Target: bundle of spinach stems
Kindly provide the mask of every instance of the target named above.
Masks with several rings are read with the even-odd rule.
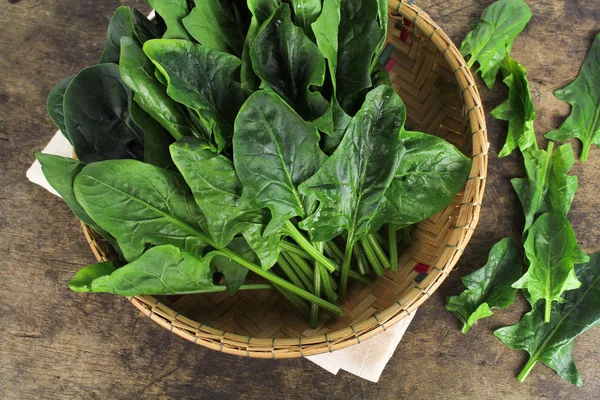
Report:
[[[476,66],[487,86],[491,89],[500,70],[508,90],[508,99],[491,112],[495,118],[508,121],[508,136],[498,157],[506,157],[519,148],[524,162],[526,177],[513,179],[511,183],[522,205],[525,221],[522,237],[523,245],[518,245],[510,238],[505,238],[493,246],[486,265],[461,279],[468,289],[456,296],[449,297],[446,305],[464,324],[464,334],[479,320],[491,316],[493,308],[502,309],[514,303],[516,290],[520,289],[532,308],[517,324],[498,329],[493,333],[511,349],[528,351],[530,358],[517,378],[522,382],[538,361],[546,364],[569,382],[581,387],[582,381],[571,356],[576,336],[600,324],[600,252],[588,256],[579,248],[573,229],[567,216],[578,185],[578,178],[567,174],[576,161],[570,144],[564,144],[554,150],[554,141],[548,142],[546,150],[539,149],[533,124],[536,116],[525,68],[509,56],[514,40],[527,24],[532,14],[524,0],[499,0],[485,9],[478,24],[462,43],[461,50],[471,68]],[[586,161],[592,144],[600,145],[600,33],[595,39],[577,78],[567,86],[556,91],[554,96],[572,105],[571,114],[559,128],[546,134],[546,138],[553,140],[580,139],[582,146],[580,161]]]
[[[71,208],[76,216],[110,243],[120,257],[81,269],[69,284],[74,291],[115,293],[123,296],[185,294],[275,288],[316,327],[324,310],[333,315],[342,315],[337,303],[345,300],[349,279],[366,285],[374,276],[398,270],[398,232],[445,209],[467,181],[472,161],[444,139],[405,129],[406,108],[392,87],[379,57],[386,38],[387,1],[363,0],[286,1],[274,0],[148,0],[157,17],[151,22],[135,9],[118,7],[109,25],[105,48],[98,63],[58,83],[47,98],[49,115],[74,148],[77,159],[37,154],[46,178]]]

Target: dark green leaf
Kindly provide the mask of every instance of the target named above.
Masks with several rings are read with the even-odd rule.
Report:
[[[260,91],[253,94],[242,107],[235,123],[235,132],[233,142],[235,168],[243,185],[243,199],[256,208],[268,207],[271,211],[272,217],[265,231],[266,235],[276,232],[286,221],[295,216],[305,217],[307,213],[303,197],[298,193],[297,186],[314,174],[324,161],[325,156],[319,147],[319,136],[315,127],[310,123],[303,121],[301,117],[280,98],[274,92]]]
[[[468,65],[471,69],[476,62],[480,65],[477,70],[481,75],[488,88],[493,88],[500,65],[506,56],[510,54],[514,40],[528,23],[532,15],[529,7],[524,0],[498,0],[484,10],[479,21],[473,31],[469,32],[461,45],[460,51],[463,56],[469,56]]]
[[[135,38],[133,19],[130,7],[126,6],[120,6],[115,12],[109,24],[104,51],[101,56],[99,63],[113,63],[117,64],[119,62],[120,48],[120,44],[121,38],[126,37],[133,39]]]
[[[224,276],[229,294],[232,295],[237,292],[245,280],[249,270],[234,261],[223,255],[217,254],[212,260],[211,264],[212,268]],[[252,249],[248,245],[243,238],[238,237],[229,243],[228,247],[249,261],[254,262],[256,261],[256,257]]]
[[[232,55],[216,51],[201,45],[196,45],[188,41],[174,40],[153,40],[145,43],[144,52],[155,64],[168,81],[168,87],[167,92],[171,98],[195,110],[206,128],[213,133],[216,142],[219,150],[223,149],[230,140],[233,134],[233,123],[239,109],[247,96],[247,92],[241,89],[240,84],[233,79],[232,74],[240,65],[240,60]]]
[[[549,324],[544,322],[544,305],[539,303],[515,325],[506,327],[497,330],[493,333],[513,350],[526,350],[531,357],[519,376],[520,381],[524,380],[537,361],[542,362],[557,372],[564,380],[581,387],[582,382],[572,358],[572,350],[575,337],[600,324],[600,258],[600,253],[594,253],[587,264],[579,265],[575,268],[578,280],[582,283],[580,289],[567,292],[564,297],[564,303],[556,304],[552,307],[552,317]]]
[[[467,289],[457,296],[449,297],[445,308],[454,313],[464,324],[462,331],[464,334],[480,319],[491,316],[493,308],[502,309],[514,303],[516,289],[510,286],[522,276],[522,257],[518,248],[512,239],[504,238],[492,247],[487,263],[481,268],[461,278]]]
[[[109,160],[86,165],[75,179],[74,189],[77,200],[84,209],[97,224],[116,238],[126,260],[130,261],[137,260],[148,246],[156,245],[171,244],[197,255],[203,246],[203,232],[201,228],[204,218],[183,178],[178,173],[133,160]]]
[[[531,96],[525,68],[515,61],[508,55],[503,62],[501,67],[504,78],[504,82],[509,89],[509,98],[503,103],[491,112],[492,116],[501,120],[509,121],[507,139],[498,156],[503,157],[510,155],[517,147],[522,151],[530,147],[537,150],[537,143],[534,128],[534,121],[536,117],[535,109],[531,99]]]
[[[139,42],[142,44],[149,40],[161,38],[163,36],[164,32],[159,26],[151,21],[143,14],[137,9],[133,8],[132,10],[134,27],[135,35]]]
[[[591,144],[600,145],[600,33],[595,39],[577,78],[571,83],[565,87],[556,91],[555,96],[560,100],[568,102],[572,107],[571,114],[559,129],[549,132],[546,137],[553,140],[565,140],[577,137],[583,144],[580,160],[586,161]]]
[[[64,96],[64,113],[66,130],[78,159],[85,163],[93,162],[107,159],[117,159],[126,158],[143,159],[143,134],[133,121],[129,112],[132,94],[128,87],[121,80],[118,66],[114,64],[101,64],[81,70],[68,86]]]
[[[187,0],[147,0],[148,3],[164,21],[167,28],[162,38],[165,39],[191,39],[184,27],[182,22],[185,17],[189,14],[190,10],[188,6]]]
[[[574,264],[587,262],[589,258],[578,246],[573,230],[568,219],[558,213],[547,213],[540,216],[530,228],[525,245],[525,252],[530,265],[526,273],[512,286],[521,289],[527,289],[531,304],[535,305],[540,299],[544,299],[547,312],[547,322],[549,322],[551,302],[563,302],[562,296],[565,291],[576,289],[581,285],[575,274]]]
[[[63,103],[65,91],[75,76],[68,77],[56,84],[50,92],[47,101],[47,110],[50,117],[66,139],[71,141],[67,134],[64,119],[64,105]]]
[[[169,168],[174,165],[169,152],[169,145],[174,141],[170,134],[138,105],[133,102],[130,112],[133,119],[143,132],[144,138],[144,162],[163,168]]]
[[[262,82],[261,87],[272,89],[287,102],[305,119],[310,120],[320,117],[326,110],[328,103],[320,93],[311,91],[311,86],[320,86],[324,84],[325,62],[317,46],[303,33],[302,29],[293,24],[290,17],[290,10],[288,4],[282,4],[263,26],[255,39],[250,51],[253,69]]]
[[[310,25],[318,18],[321,12],[321,0],[291,0],[291,6],[294,16],[294,21],[296,25],[302,28],[307,37],[312,37],[314,36]]]

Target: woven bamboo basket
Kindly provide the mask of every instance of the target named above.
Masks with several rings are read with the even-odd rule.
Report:
[[[276,291],[246,291],[230,296],[225,293],[181,296],[136,296],[129,299],[134,306],[155,323],[183,338],[214,350],[241,356],[260,358],[293,358],[335,351],[369,339],[409,315],[435,291],[450,273],[462,254],[477,225],[484,191],[487,167],[487,134],[484,113],[474,79],[459,51],[438,25],[411,1],[389,0],[390,14],[387,45],[380,60],[389,72],[393,86],[407,106],[407,127],[445,138],[473,159],[472,169],[464,190],[460,192],[449,207],[439,214],[413,227],[411,245],[403,250],[399,258],[400,271],[395,273],[388,272],[367,286],[349,286],[348,299],[343,306],[344,317],[326,319],[315,329],[309,329],[306,317],[297,314]],[[88,226],[84,226],[83,231],[97,260],[106,260],[111,257],[111,251]]]

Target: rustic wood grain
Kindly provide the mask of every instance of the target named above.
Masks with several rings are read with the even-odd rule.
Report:
[[[517,154],[501,160],[495,156],[504,138],[506,123],[488,119],[491,148],[488,184],[481,222],[456,271],[418,313],[378,384],[372,384],[344,372],[334,377],[306,360],[266,361],[237,358],[204,349],[175,337],[141,317],[125,299],[107,295],[86,295],[70,292],[65,285],[77,269],[93,261],[77,222],[63,202],[26,180],[24,174],[33,159],[33,152],[41,149],[56,129],[45,113],[45,97],[55,82],[98,60],[106,27],[113,10],[124,2],[148,11],[142,1],[40,0],[0,0],[0,257],[0,399],[230,399],[269,399],[274,398],[323,399],[351,398],[368,399],[428,398],[511,399],[566,398],[595,399],[600,391],[600,328],[577,338],[573,355],[585,384],[579,389],[563,381],[544,365],[537,366],[523,385],[514,379],[527,358],[524,352],[512,352],[490,333],[495,328],[516,322],[527,308],[523,298],[515,306],[479,323],[466,336],[460,333],[458,321],[442,307],[446,296],[460,292],[459,277],[483,265],[491,245],[504,236],[518,237],[523,221],[517,200],[508,179],[523,173]],[[568,106],[555,99],[551,93],[575,77],[595,34],[599,32],[600,13],[596,0],[529,0],[534,17],[515,44],[512,56],[527,67],[538,116],[536,127],[540,135],[558,126],[568,113]],[[574,166],[581,183],[570,216],[582,247],[589,252],[600,251],[600,201],[596,182],[600,173],[600,150],[593,148],[588,162]],[[417,1],[458,44],[490,0],[421,0]],[[480,86],[487,111],[501,102],[506,94],[500,83],[492,92]]]

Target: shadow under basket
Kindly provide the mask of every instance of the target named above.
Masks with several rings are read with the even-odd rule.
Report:
[[[275,290],[241,291],[231,297],[226,293],[178,296],[138,296],[129,298],[130,302],[150,319],[171,332],[195,343],[218,351],[241,356],[261,358],[292,358],[329,352],[359,343],[387,329],[411,313],[431,295],[447,277],[462,254],[478,222],[487,169],[487,136],[484,113],[473,76],[455,45],[429,16],[413,4],[390,0],[388,41],[379,61],[389,72],[392,84],[407,106],[407,124],[409,128],[444,138],[473,159],[472,169],[465,187],[443,212],[412,227],[410,245],[402,250],[399,261],[400,269],[395,273],[388,271],[368,286],[350,285],[346,302],[342,307],[345,316],[322,318],[317,329],[309,329],[307,317],[298,314]],[[97,259],[106,260],[111,252],[89,227],[84,226],[84,232]]]

